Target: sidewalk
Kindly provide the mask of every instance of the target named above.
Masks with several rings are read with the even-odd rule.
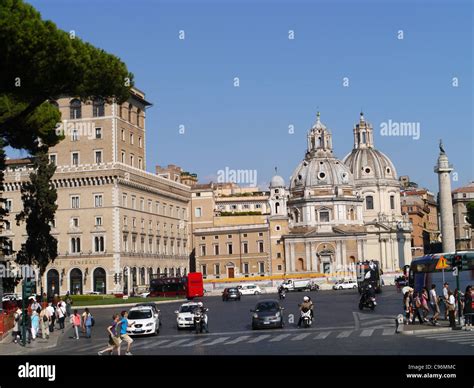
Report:
[[[29,345],[27,342],[24,347],[18,343],[13,343],[13,338],[10,331],[7,336],[4,340],[0,342],[0,355],[24,355],[33,353],[38,351],[42,351],[46,349],[50,349],[56,347],[60,338],[68,335],[68,331],[72,330],[72,326],[67,325],[63,334],[61,330],[55,329],[53,333],[50,333],[49,340],[38,337],[33,341]]]
[[[449,321],[441,320],[437,322],[441,325],[437,326],[434,326],[430,323],[426,323],[422,325],[418,323],[409,325],[403,324],[399,326],[399,330],[400,334],[407,335],[414,335],[422,333],[424,334],[435,333],[439,333],[452,331],[452,328],[449,327]]]

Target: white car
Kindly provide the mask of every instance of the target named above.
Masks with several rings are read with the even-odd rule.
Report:
[[[242,295],[257,295],[262,294],[262,290],[261,289],[258,285],[252,284],[243,284],[245,285],[240,285],[237,287]]]
[[[130,309],[128,316],[128,320],[131,325],[127,329],[127,334],[132,335],[148,335],[152,334],[155,335],[159,334],[160,326],[159,318],[159,314],[155,311],[149,306],[138,306]]]
[[[9,293],[5,293],[2,298],[2,302],[14,301],[18,300],[22,300],[22,296],[17,294]]]
[[[347,280],[343,281],[340,281],[336,283],[333,287],[334,290],[351,289],[356,289],[358,286],[356,281],[352,280]]]
[[[179,310],[175,311],[177,315],[176,321],[178,330],[183,328],[187,328],[194,327],[194,312],[198,305],[196,302],[188,302],[190,303],[185,303],[180,306]]]
[[[150,294],[150,292],[144,292],[140,294],[139,293],[139,297],[143,298],[147,298]]]

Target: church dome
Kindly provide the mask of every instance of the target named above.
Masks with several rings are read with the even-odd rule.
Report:
[[[380,180],[397,180],[397,173],[393,164],[389,157],[374,148],[360,148],[354,149],[343,160],[344,164],[349,168],[353,175],[355,180],[373,179]]]
[[[360,119],[358,124],[353,128],[354,136],[354,148],[343,160],[344,164],[349,167],[356,182],[362,180],[376,181],[385,180],[398,185],[396,170],[391,160],[383,153],[374,148],[373,126],[365,120],[363,113],[360,113]]]
[[[307,137],[307,151],[304,159],[295,169],[291,178],[290,189],[296,189],[326,186],[335,186],[354,185],[352,174],[347,166],[341,161],[334,157],[332,147],[332,138],[331,133],[327,127],[320,122],[320,115],[318,111],[316,122],[311,128]]]
[[[307,188],[322,186],[326,186],[353,185],[354,183],[352,175],[348,167],[342,162],[335,158],[312,158],[303,160],[296,168],[291,178],[290,189]]]
[[[270,188],[278,188],[285,187],[285,183],[284,179],[280,176],[278,175],[276,175],[272,177],[270,184]]]

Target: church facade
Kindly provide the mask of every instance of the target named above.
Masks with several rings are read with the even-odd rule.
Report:
[[[330,130],[322,123],[318,111],[317,120],[307,134],[307,149],[304,158],[298,165],[291,176],[288,189],[282,177],[274,176],[270,184],[270,224],[276,220],[280,223],[286,218],[288,224],[287,233],[281,236],[285,259],[285,273],[318,272],[322,273],[345,272],[354,272],[356,262],[360,260],[379,260],[383,271],[395,271],[411,261],[410,237],[411,227],[406,216],[402,216],[400,205],[400,188],[395,167],[389,158],[374,147],[373,129],[361,113],[359,123],[353,128],[354,146],[352,151],[341,161],[333,153],[332,136]]]

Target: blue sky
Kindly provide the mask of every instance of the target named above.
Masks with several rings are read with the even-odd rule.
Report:
[[[154,105],[147,111],[147,170],[154,171],[154,165],[173,163],[198,174],[201,181],[216,180],[218,169],[257,169],[259,185],[264,186],[269,182],[276,166],[287,182],[297,164],[304,157],[307,131],[314,122],[317,109],[321,110],[321,120],[332,130],[335,153],[341,159],[352,149],[352,130],[362,108],[366,118],[374,126],[376,147],[392,159],[399,175],[408,175],[413,180],[437,193],[437,177],[433,171],[438,153],[438,141],[441,137],[458,179],[452,183],[455,188],[473,180],[473,56],[472,5],[470,1],[282,1],[163,1],[141,0],[130,1],[108,0],[44,0],[31,2],[42,14],[66,31],[74,30],[77,36],[120,57],[135,75],[136,84]],[[387,121],[419,123],[421,131],[419,140],[406,136],[380,136],[380,124]],[[179,30],[185,30],[185,40],[178,39]],[[343,77],[349,77],[349,87],[343,87]],[[452,87],[453,77],[458,77],[459,87]],[[241,87],[234,87],[234,76],[239,78]],[[288,40],[289,29],[294,31],[294,40]],[[179,134],[179,125],[185,125],[185,134]],[[294,134],[289,134],[289,125],[294,125]],[[399,30],[403,30],[403,39],[398,39]]]

